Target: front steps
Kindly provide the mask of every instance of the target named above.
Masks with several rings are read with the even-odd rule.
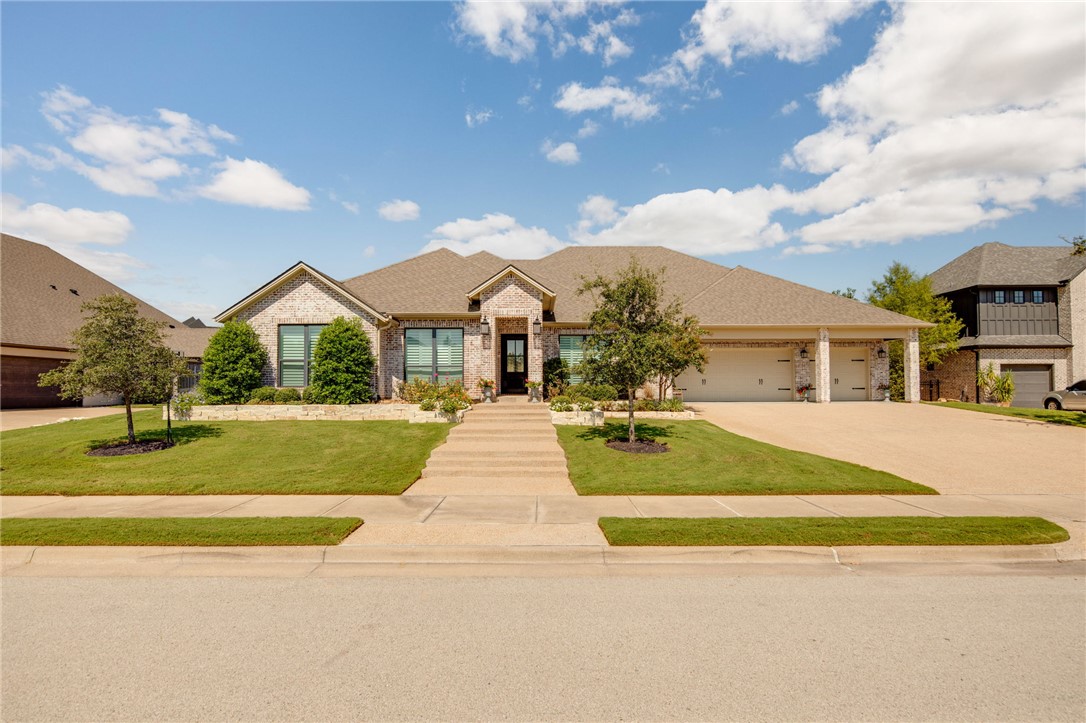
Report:
[[[434,450],[420,478],[403,494],[410,495],[576,495],[569,480],[564,452],[558,443],[547,405],[541,403],[529,405],[517,398],[506,397],[493,404],[477,404],[464,417],[464,421],[451,430],[445,444]]]

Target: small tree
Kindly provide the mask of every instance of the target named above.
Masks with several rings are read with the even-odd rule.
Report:
[[[1072,246],[1071,255],[1074,256],[1086,255],[1086,236],[1078,235],[1069,239],[1063,236],[1059,237],[1065,242]]]
[[[72,338],[75,357],[70,363],[40,375],[39,386],[59,386],[62,398],[74,399],[94,394],[118,394],[122,396],[126,410],[128,443],[135,443],[132,409],[133,400],[142,397],[160,397],[183,371],[184,363],[163,342],[162,331],[166,324],[140,316],[136,302],[122,295],[102,295],[82,305],[82,311],[90,315],[74,333]]]
[[[212,336],[204,353],[200,388],[206,400],[213,404],[242,404],[248,400],[250,392],[262,385],[262,372],[268,361],[268,354],[255,331],[249,324],[243,321],[229,321]]]
[[[353,404],[371,401],[374,360],[369,337],[363,329],[360,320],[337,317],[320,332],[313,356],[309,396],[315,403],[340,404]]]
[[[663,333],[656,336],[651,354],[656,361],[654,375],[657,379],[658,399],[663,400],[668,392],[674,384],[675,377],[692,366],[702,373],[708,358],[700,341],[705,331],[700,328],[697,318],[686,316],[681,319],[672,319],[667,322]]]
[[[628,440],[635,443],[634,399],[636,391],[654,376],[672,368],[683,355],[690,356],[690,342],[701,335],[695,318],[683,316],[681,305],[677,300],[664,305],[658,274],[642,267],[635,260],[613,280],[602,276],[584,282],[578,293],[593,293],[597,304],[589,319],[589,325],[593,333],[585,342],[585,360],[581,365],[589,378],[626,390],[628,401]],[[700,369],[705,362],[702,356],[693,363]]]
[[[867,300],[872,305],[935,324],[933,328],[921,329],[919,333],[919,364],[939,364],[958,349],[958,340],[964,323],[953,313],[949,299],[933,294],[930,279],[918,275],[908,267],[898,262],[893,262],[882,279],[873,281]],[[904,350],[902,342],[896,341],[889,343],[890,384],[891,396],[899,401],[904,395]]]

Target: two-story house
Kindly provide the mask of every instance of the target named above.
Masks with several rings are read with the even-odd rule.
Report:
[[[991,362],[998,372],[1013,372],[1017,391],[1012,406],[1040,407],[1045,393],[1054,388],[1061,389],[1086,376],[1086,272],[1086,256],[1072,256],[1068,246],[1019,247],[990,242],[967,251],[930,275],[934,292],[950,300],[954,313],[965,323],[957,352],[940,365],[921,370],[921,391],[923,398],[977,401],[976,373]]]

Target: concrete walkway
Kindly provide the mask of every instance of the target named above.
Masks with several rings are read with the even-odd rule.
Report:
[[[464,417],[464,421],[451,430],[445,443],[434,450],[419,479],[404,494],[409,496],[420,495],[576,495],[569,479],[564,452],[558,442],[548,407],[542,403],[528,404],[525,397],[503,397],[496,403],[475,405]]]

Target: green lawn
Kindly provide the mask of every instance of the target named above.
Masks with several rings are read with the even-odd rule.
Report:
[[[288,517],[264,518],[9,518],[0,522],[0,545],[47,546],[269,546],[336,545],[362,524],[360,518]]]
[[[432,449],[445,440],[450,424],[410,424],[405,421],[302,421],[175,423],[174,432],[179,444],[170,449],[146,454],[117,457],[87,457],[86,449],[125,437],[123,414],[0,433],[0,493],[9,495],[314,494],[399,494],[418,478]],[[135,413],[137,436],[142,439],[161,439],[165,431],[159,410]]]
[[[1009,407],[1003,407],[970,403],[949,401],[950,402],[924,402],[933,406],[945,407],[1015,417],[1030,419],[1056,424],[1073,426],[1086,428],[1086,412]]]
[[[606,448],[606,439],[626,439],[626,423],[610,423],[602,427],[557,426],[558,437],[566,453],[571,480],[580,495],[762,495],[807,494],[938,494],[935,490],[888,473],[846,462],[785,449],[733,434],[707,422],[699,420],[637,424],[638,435],[667,443],[672,450],[662,454],[631,454]]]
[[[1003,545],[1048,544],[1066,541],[1070,537],[1064,528],[1038,517],[913,517],[779,518],[630,518],[606,517],[599,520],[599,525],[610,544],[621,546],[814,546],[883,545]]]

